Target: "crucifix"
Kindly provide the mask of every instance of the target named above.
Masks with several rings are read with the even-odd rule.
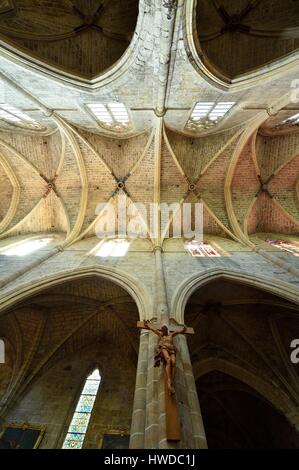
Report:
[[[164,368],[165,406],[166,416],[166,432],[168,441],[180,441],[180,426],[177,402],[175,396],[175,385],[176,363],[176,358],[177,350],[173,342],[174,337],[181,334],[194,334],[194,330],[185,326],[181,327],[169,327],[166,325],[160,325],[154,324],[148,321],[138,322],[137,327],[141,329],[146,329],[151,331],[159,337],[159,341],[156,349],[154,361],[154,367],[158,367],[162,364]]]

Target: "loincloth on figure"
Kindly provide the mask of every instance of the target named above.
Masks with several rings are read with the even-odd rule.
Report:
[[[177,349],[176,351],[176,347],[173,344],[169,343],[167,345],[165,344],[158,344],[157,348],[156,346],[154,361],[154,367],[159,367],[161,363],[165,364],[165,358],[164,360],[163,350],[166,350],[170,356],[174,354],[175,356]]]

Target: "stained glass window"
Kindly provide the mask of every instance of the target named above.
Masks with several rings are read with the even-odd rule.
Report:
[[[299,256],[299,244],[296,244],[288,241],[280,240],[271,240],[269,239],[265,241],[269,242],[268,243],[284,251],[290,252],[291,253],[295,256]]]
[[[219,257],[221,256],[211,244],[204,242],[200,242],[196,240],[193,240],[186,243],[185,244],[185,249],[194,257]]]
[[[101,376],[97,368],[87,379],[78,402],[63,445],[63,449],[81,449],[83,445],[85,437],[88,427],[92,411],[96,398],[101,380]]]

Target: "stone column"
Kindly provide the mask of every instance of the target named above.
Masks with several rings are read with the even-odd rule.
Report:
[[[179,414],[181,426],[181,439],[179,447],[185,449],[191,448],[195,448],[195,444],[193,434],[193,428],[188,395],[188,386],[185,375],[184,366],[182,359],[182,356],[180,352],[180,339],[176,337],[175,339],[175,343],[178,350],[177,354],[176,363],[176,381],[175,385],[176,391],[176,399],[178,404]]]
[[[167,442],[166,430],[164,371],[163,367],[155,368],[154,363],[155,349],[159,339],[154,333],[143,330],[140,337],[140,346],[138,362],[134,406],[131,430],[130,448],[161,449],[196,448],[207,448],[205,435],[189,353],[186,336],[179,336],[175,338],[175,343],[178,349],[176,376],[176,398],[178,403],[181,426],[181,442]],[[155,250],[155,272],[156,276],[155,303],[155,311],[152,318],[156,318],[159,324],[163,323],[170,324],[169,313],[161,247],[157,246]]]
[[[194,448],[199,449],[203,449],[207,448],[207,444],[203,422],[197,392],[190,356],[186,337],[182,335],[177,337],[177,346],[179,350],[180,357],[182,364],[184,377],[186,386],[182,391],[182,395],[181,398],[185,406],[187,405],[192,427],[192,431]]]
[[[164,272],[162,254],[162,249],[160,246],[156,246],[154,250],[155,256],[156,285],[156,306],[157,310],[156,314],[158,322],[162,324],[164,323],[168,324],[169,320],[169,314],[167,298]]]
[[[147,409],[146,448],[169,448],[166,436],[165,396],[164,383],[164,372],[163,367],[157,368],[154,367],[154,360],[155,350],[158,342],[158,338],[154,333],[150,333],[150,340],[148,374],[148,394]],[[162,254],[162,247],[156,246],[154,251],[155,259],[155,290],[156,300],[155,304],[156,310],[153,315],[157,318],[158,323],[168,323],[169,319],[169,314],[164,273]]]
[[[163,368],[154,368],[154,362],[155,350],[158,342],[158,338],[154,333],[142,330],[141,334],[134,403],[131,431],[130,448],[136,448],[157,449],[161,447],[167,448],[166,432],[164,383]],[[164,275],[161,247],[157,246],[154,253],[155,257],[155,310],[151,318],[157,318],[158,322],[164,322],[168,323],[169,316]]]
[[[149,332],[145,331],[141,331],[140,336],[140,342],[138,360],[136,380],[133,410],[130,438],[130,448],[135,449],[140,449],[145,447],[146,410],[147,390],[148,355],[149,347]]]
[[[167,297],[166,287],[163,263],[162,248],[156,245],[155,250],[156,282],[157,308],[157,319],[160,324],[169,324],[169,311]],[[167,441],[166,432],[166,424],[165,401],[164,367],[160,366],[158,370],[158,377],[157,381],[158,385],[158,394],[159,416],[159,437],[158,448],[165,449],[176,448],[178,444]]]
[[[154,360],[155,350],[157,343],[157,337],[151,332],[149,332],[148,366],[147,384],[146,403],[146,416],[145,439],[145,449],[157,449],[159,440],[159,413],[158,388],[159,372],[157,368],[154,368]]]

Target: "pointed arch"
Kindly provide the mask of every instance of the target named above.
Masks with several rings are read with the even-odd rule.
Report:
[[[244,284],[250,287],[254,287],[265,292],[272,293],[298,305],[298,288],[290,284],[270,277],[258,276],[255,274],[251,276],[241,271],[234,271],[226,268],[216,269],[209,269],[202,273],[193,275],[184,280],[179,286],[172,300],[172,317],[180,324],[184,323],[184,313],[187,302],[195,291],[206,284],[218,280],[227,280],[241,284]]]
[[[296,426],[298,418],[298,413],[288,396],[281,390],[277,394],[277,390],[261,377],[258,376],[240,366],[222,358],[209,357],[204,359],[194,366],[194,373],[196,381],[210,372],[219,371],[236,379],[253,389],[258,394],[274,407],[278,412],[285,416],[288,421],[291,425]]]
[[[137,279],[125,272],[115,268],[106,266],[100,266],[88,268],[82,268],[66,270],[61,266],[62,271],[46,277],[42,279],[39,277],[21,286],[19,285],[11,291],[3,294],[0,304],[0,314],[18,302],[50,288],[71,280],[87,278],[92,276],[101,277],[115,283],[126,290],[136,302],[141,320],[149,318],[152,312],[152,305],[153,301],[150,294],[145,288],[141,286]]]

